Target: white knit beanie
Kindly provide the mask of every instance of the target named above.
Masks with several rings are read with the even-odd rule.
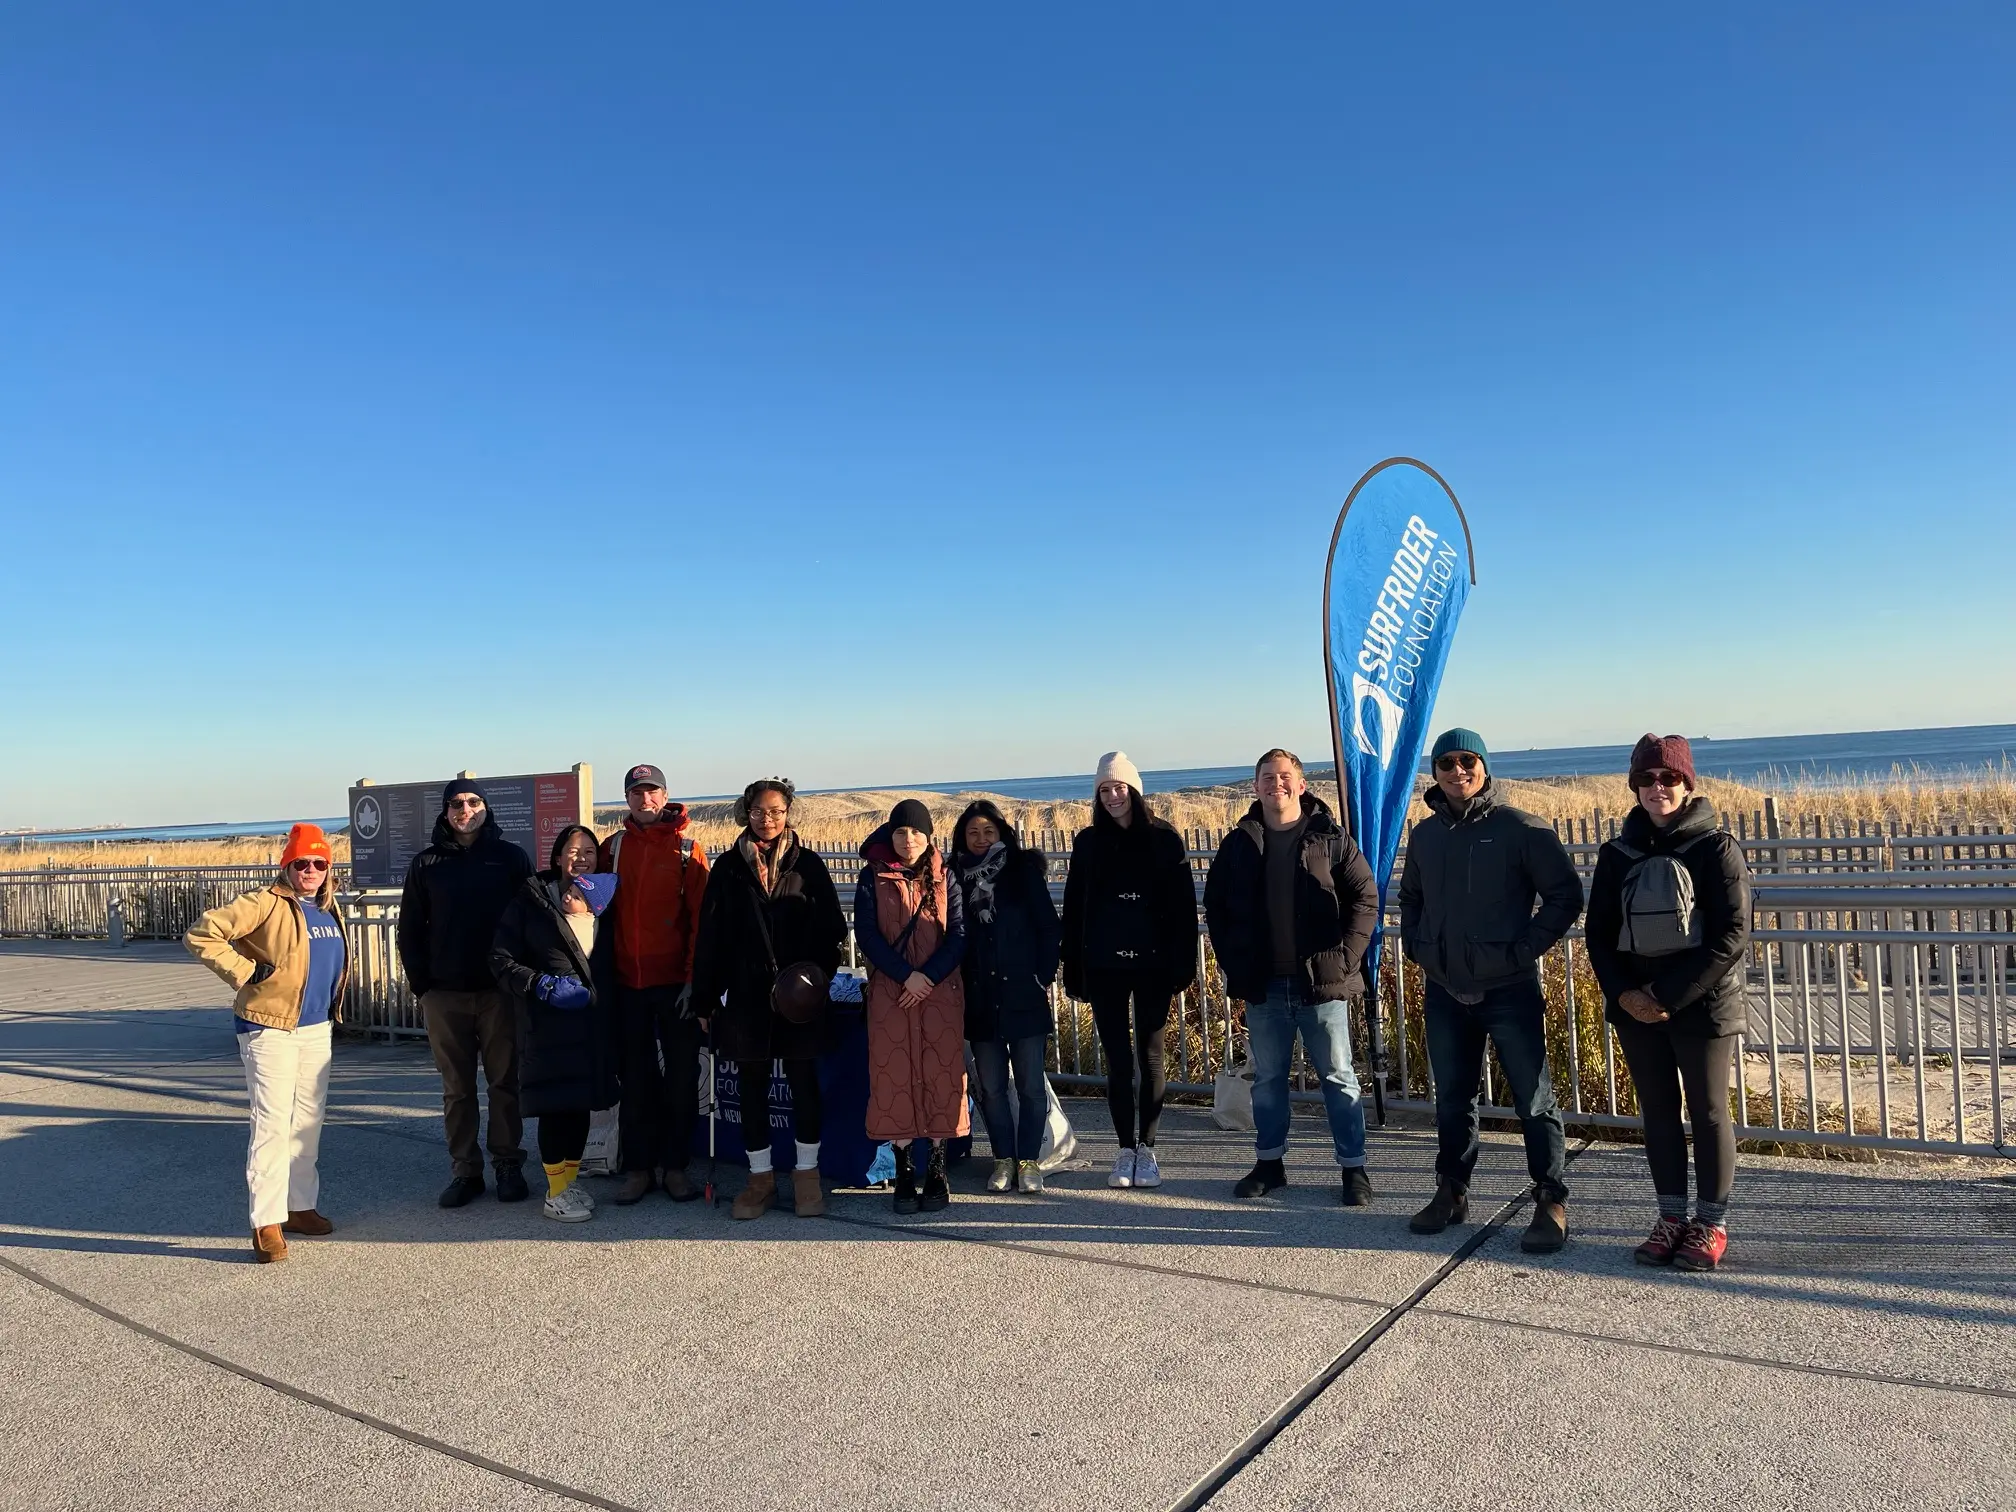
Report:
[[[1122,781],[1139,793],[1143,791],[1143,784],[1139,770],[1125,752],[1116,750],[1104,755],[1100,758],[1095,779],[1095,799],[1099,786],[1110,780]]]

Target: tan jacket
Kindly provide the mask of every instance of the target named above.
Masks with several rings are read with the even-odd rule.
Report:
[[[260,1026],[292,1030],[297,1025],[308,972],[309,944],[304,916],[291,891],[278,883],[240,897],[202,915],[183,939],[191,953],[237,990],[235,1016]],[[332,996],[331,1019],[338,1022],[350,967],[346,932],[344,963]],[[343,918],[332,898],[325,906],[341,926]],[[259,981],[252,980],[262,965],[272,970]]]

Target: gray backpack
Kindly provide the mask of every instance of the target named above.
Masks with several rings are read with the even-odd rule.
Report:
[[[1623,882],[1618,948],[1625,953],[1648,957],[1670,955],[1701,945],[1703,933],[1693,876],[1681,859],[1690,849],[1713,835],[1699,835],[1671,852],[1654,856],[1615,839],[1609,843],[1632,864]]]

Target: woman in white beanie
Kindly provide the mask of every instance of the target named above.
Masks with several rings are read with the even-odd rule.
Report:
[[[1151,815],[1142,797],[1140,772],[1123,751],[1102,756],[1096,776],[1092,824],[1075,836],[1064,902],[1062,960],[1064,987],[1070,996],[1090,1003],[1107,1063],[1109,1104],[1119,1150],[1108,1184],[1114,1187],[1156,1187],[1162,1182],[1154,1147],[1165,1088],[1164,1041],[1173,998],[1194,980],[1198,934],[1195,885],[1184,842],[1172,825]]]

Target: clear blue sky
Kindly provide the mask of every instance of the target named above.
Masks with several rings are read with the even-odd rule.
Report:
[[[1472,513],[1480,568],[1438,715],[1517,746],[1628,740],[1647,727],[1736,735],[2015,719],[2012,480],[2016,480],[2016,21],[2006,6],[1455,7],[1125,7],[14,4],[0,13],[0,824],[196,820],[336,812],[347,783],[596,763],[605,793],[629,761],[655,759],[691,794],[781,769],[811,786],[1077,771],[1117,744],[1148,768],[1237,761],[1276,741],[1326,751],[1319,612],[1323,557],[1337,505],[1365,467],[1396,452],[1436,465]]]

